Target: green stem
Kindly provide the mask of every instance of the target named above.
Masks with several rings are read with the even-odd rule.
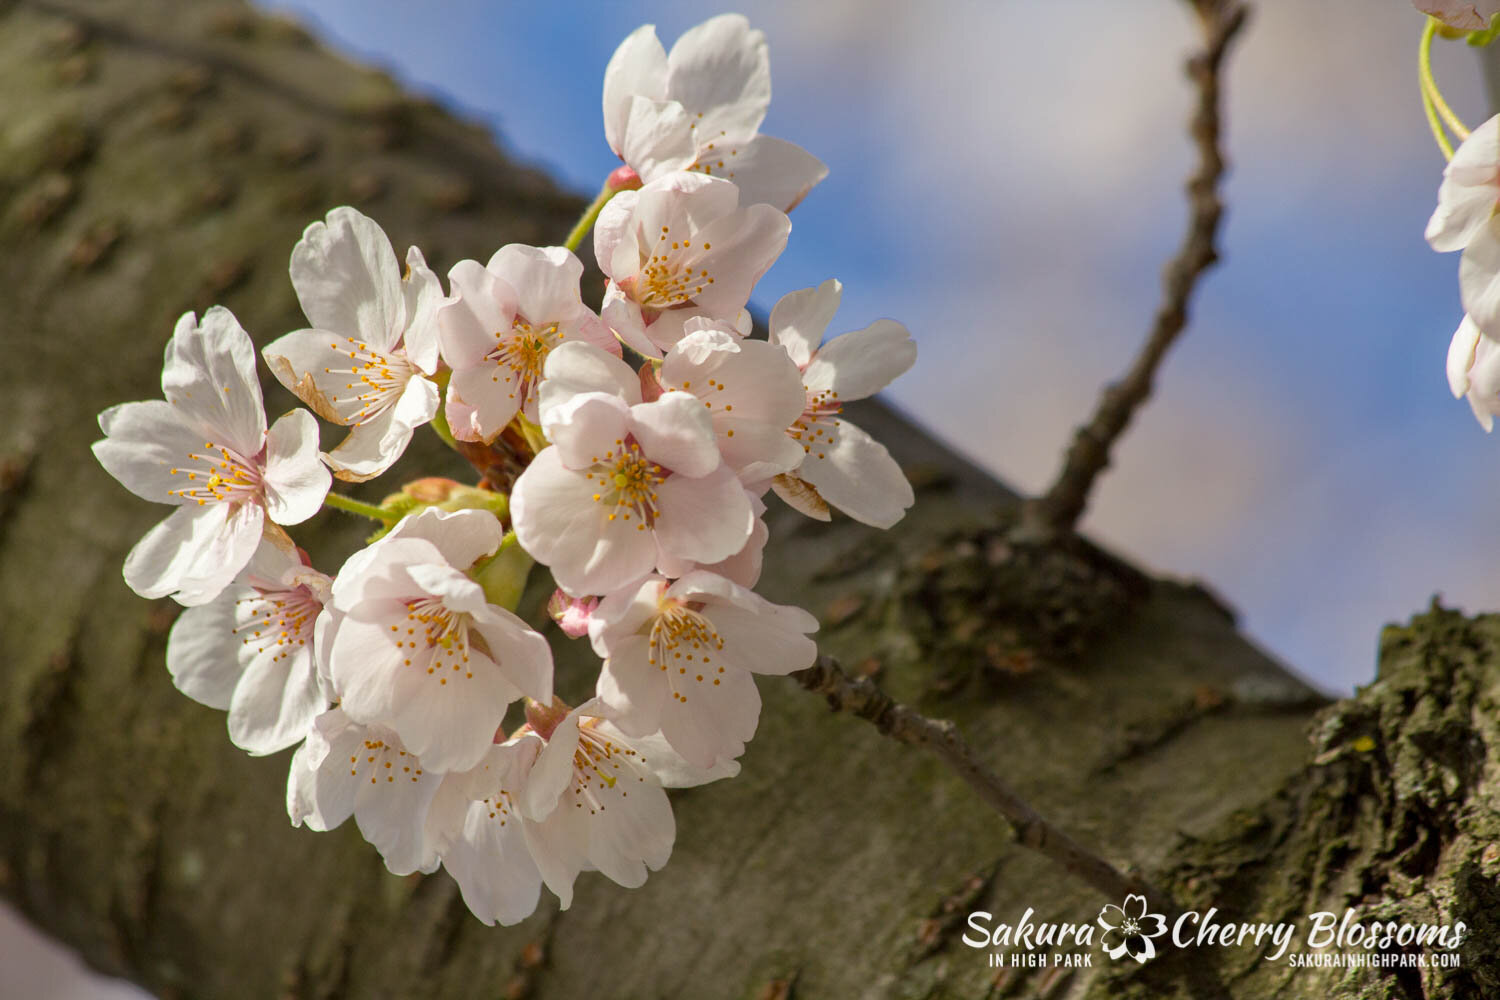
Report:
[[[607,182],[600,190],[593,202],[588,206],[565,240],[564,245],[569,251],[576,251],[593,226],[603,208],[617,192]]]
[[[395,513],[374,505],[368,504],[337,493],[329,492],[325,497],[323,501],[324,506],[389,524],[399,519],[399,515]]]
[[[1435,140],[1447,159],[1451,160],[1454,154],[1454,148],[1443,128],[1443,121],[1461,138],[1466,138],[1469,132],[1441,96],[1432,73],[1431,56],[1431,46],[1440,22],[1435,18],[1429,17],[1421,37],[1419,48],[1419,81],[1422,97],[1423,107]]]

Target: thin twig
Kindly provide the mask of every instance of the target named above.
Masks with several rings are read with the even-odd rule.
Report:
[[[986,766],[951,721],[930,719],[884,694],[870,679],[849,677],[833,658],[821,654],[813,666],[790,675],[808,690],[825,696],[832,711],[846,711],[873,724],[881,733],[899,742],[924,747],[945,763],[1013,826],[1017,842],[1046,856],[1067,871],[1091,885],[1113,901],[1123,900],[1130,894],[1141,894],[1159,908],[1172,906],[1168,897],[1139,877],[1124,873],[1056,827]]]
[[[1222,211],[1218,189],[1225,167],[1221,149],[1220,69],[1230,44],[1246,20],[1247,9],[1237,0],[1192,0],[1204,31],[1204,49],[1187,62],[1187,73],[1198,87],[1198,104],[1189,129],[1198,151],[1198,164],[1186,185],[1191,216],[1182,244],[1163,274],[1164,294],[1147,341],[1124,378],[1104,389],[1091,420],[1078,429],[1056,480],[1043,496],[1025,502],[1017,537],[1032,541],[1046,541],[1071,532],[1084,512],[1094,482],[1109,463],[1110,450],[1141,404],[1150,396],[1154,374],[1170,346],[1186,326],[1188,302],[1202,273],[1218,259],[1215,242]]]

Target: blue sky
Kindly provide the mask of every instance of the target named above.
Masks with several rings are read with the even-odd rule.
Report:
[[[1159,377],[1157,395],[1123,443],[1086,524],[1097,536],[1157,571],[1204,579],[1240,610],[1250,635],[1305,675],[1336,692],[1370,680],[1380,624],[1407,617],[1437,592],[1473,611],[1500,604],[1493,499],[1500,484],[1500,440],[1485,436],[1443,382],[1445,347],[1459,316],[1455,257],[1432,254],[1421,238],[1443,164],[1425,129],[1414,83],[1419,18],[1402,0],[1264,0],[1232,60],[1228,81],[1229,202],[1220,265],[1202,284],[1191,327]],[[763,309],[785,292],[838,276],[846,286],[837,331],[889,315],[907,323],[920,343],[920,361],[892,392],[899,405],[1016,487],[1043,487],[1071,430],[1143,337],[1158,296],[1159,273],[1185,222],[1182,182],[1192,162],[1183,126],[1193,98],[1180,69],[1193,35],[1184,4],[1098,0],[1061,7],[1038,0],[917,5],[898,0],[740,4],[770,39],[775,93],[765,131],[801,143],[829,163],[832,175],[794,212],[791,245],[756,293]],[[511,151],[589,195],[616,162],[603,141],[599,102],[601,71],[618,41],[639,24],[653,21],[665,42],[716,10],[685,2],[273,0],[337,45],[494,127]],[[1473,54],[1451,43],[1440,50],[1439,79],[1471,125],[1488,115]],[[61,996],[84,996],[84,987],[41,964],[24,963]]]

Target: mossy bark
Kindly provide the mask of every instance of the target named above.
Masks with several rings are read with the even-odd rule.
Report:
[[[162,512],[128,496],[87,455],[98,409],[154,395],[163,342],[181,310],[228,304],[260,343],[301,324],[284,265],[301,228],[335,204],[354,203],[377,217],[400,247],[417,241],[438,269],[509,242],[552,243],[566,233],[583,202],[502,156],[482,131],[404,94],[387,77],[333,58],[298,29],[231,2],[0,0],[0,347],[0,685],[0,892],[93,965],[167,996],[970,997],[1021,992],[1204,996],[1215,981],[1236,996],[1414,995],[1405,981],[1278,980],[1268,969],[1151,964],[1134,981],[1052,973],[1001,978],[958,940],[968,908],[1091,922],[1102,901],[1011,841],[1004,824],[935,761],[827,708],[789,680],[764,679],[762,725],[738,779],[674,795],[679,835],[672,862],[634,892],[585,874],[569,912],[549,904],[519,928],[489,929],[470,918],[447,876],[394,878],[351,827],[325,835],[290,828],[283,809],[286,757],[251,759],[229,746],[222,717],[174,691],[161,661],[175,605],[136,599],[119,578],[123,553]],[[777,509],[763,592],[819,613],[823,648],[930,715],[952,717],[1002,774],[1055,820],[1119,864],[1135,864],[1188,899],[1270,915],[1335,898],[1407,913],[1462,913],[1479,929],[1462,971],[1427,995],[1486,995],[1485,958],[1497,947],[1493,783],[1484,752],[1493,737],[1496,625],[1437,613],[1390,635],[1380,684],[1312,721],[1323,699],[1239,636],[1231,615],[1202,588],[1152,578],[1083,543],[1032,550],[1005,541],[1015,497],[888,409],[871,403],[855,416],[896,454],[917,486],[918,505],[898,530],[880,534],[843,519],[824,527]],[[357,544],[364,526],[329,512],[297,534],[328,569]],[[560,685],[576,697],[597,669],[581,645],[557,641]],[[465,467],[434,442],[415,448],[401,469],[462,475]],[[1376,751],[1347,750],[1355,734],[1370,734]],[[268,386],[272,414],[294,402]]]

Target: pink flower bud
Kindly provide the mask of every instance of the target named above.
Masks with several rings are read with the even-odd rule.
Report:
[[[622,165],[614,170],[608,177],[606,181],[606,187],[614,192],[637,189],[642,186],[642,180],[635,170],[627,165]]]
[[[545,740],[549,740],[557,727],[569,714],[571,707],[555,696],[551,704],[546,706],[528,698],[525,703],[525,713],[528,725]]]
[[[588,634],[590,616],[599,604],[599,598],[595,596],[583,598],[572,598],[559,588],[549,600],[547,607],[548,612],[565,634],[572,638],[578,638]]]
[[[641,366],[638,374],[643,402],[655,402],[666,390],[659,379],[657,366],[648,360]]]

